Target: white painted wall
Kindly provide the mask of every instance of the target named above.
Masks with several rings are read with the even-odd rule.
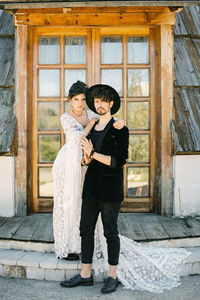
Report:
[[[178,155],[174,157],[173,165],[174,187],[174,216],[191,216],[200,215],[200,155]]]
[[[0,157],[0,216],[7,217],[15,216],[14,215],[14,158],[12,157],[7,157],[4,156]]]

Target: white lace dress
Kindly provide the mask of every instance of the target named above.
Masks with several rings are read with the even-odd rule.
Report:
[[[86,168],[81,166],[82,152],[80,146],[80,141],[83,131],[82,125],[76,121],[73,117],[66,113],[61,116],[61,123],[65,133],[66,139],[65,145],[60,149],[53,166],[54,197],[53,224],[56,257],[65,257],[70,253],[81,253],[81,242],[79,232],[79,228],[81,209],[81,202],[82,186]],[[155,293],[159,293],[177,286],[180,284],[179,277],[176,273],[180,264],[190,253],[182,249],[145,246],[119,234],[121,244],[119,262],[117,269],[117,276],[125,288],[147,290]],[[101,273],[105,274],[108,270],[107,255],[107,245],[103,233],[103,225],[99,216],[97,223],[95,235],[95,246],[93,260],[93,267],[96,275]],[[93,112],[87,111],[89,121],[97,116]]]

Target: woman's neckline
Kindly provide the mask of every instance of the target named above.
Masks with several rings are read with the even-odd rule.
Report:
[[[85,127],[74,117],[69,113],[67,112],[64,113],[68,115],[72,118],[72,119],[76,121],[83,129]],[[88,119],[89,122],[88,110],[86,108],[85,112],[86,110],[86,115]]]

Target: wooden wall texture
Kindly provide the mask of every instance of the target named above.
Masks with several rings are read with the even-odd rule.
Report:
[[[174,119],[172,123],[172,128],[173,154],[184,153],[200,153],[200,7],[196,6],[192,6],[183,9],[180,13],[176,14],[176,25],[174,29],[174,57],[175,55],[174,66],[175,77],[174,86]]]
[[[200,152],[200,15],[198,6],[186,7],[180,12],[176,14],[176,25],[174,29],[174,58],[175,56],[174,67],[175,76],[174,85],[174,119],[171,124],[172,142],[172,150],[173,154],[184,153],[196,153]],[[14,29],[12,16],[0,10],[0,153],[10,152],[15,130],[16,122],[13,109],[14,107]]]
[[[9,15],[0,10],[0,153],[6,153],[10,152],[11,147],[14,135],[16,123],[16,119],[14,113],[14,40],[14,32],[13,19],[12,15]]]

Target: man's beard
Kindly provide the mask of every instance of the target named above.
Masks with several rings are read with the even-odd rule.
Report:
[[[98,109],[97,112],[99,115],[103,115],[107,114],[108,111],[107,111],[103,109],[104,110]]]

